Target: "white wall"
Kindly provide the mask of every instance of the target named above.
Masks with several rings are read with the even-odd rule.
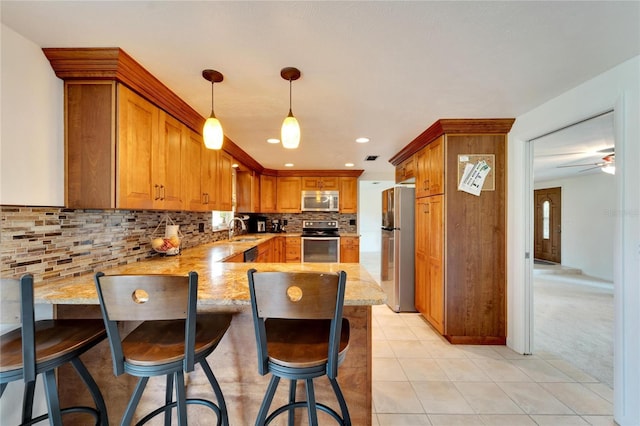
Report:
[[[367,181],[359,180],[359,187],[358,218],[360,238],[360,252],[380,252],[381,248],[381,240],[381,193],[384,189],[388,189],[394,185],[394,181]]]
[[[613,262],[615,219],[615,177],[606,173],[600,172],[579,177],[535,183],[534,189],[538,189],[558,187],[562,188],[561,209],[561,263],[566,266],[581,269],[583,274],[613,282]]]
[[[41,48],[4,25],[1,26],[1,111],[0,156],[0,204],[52,206],[62,206],[64,202],[63,82],[56,77]]]
[[[531,259],[526,259],[526,253],[531,253],[531,231],[528,221],[531,202],[530,165],[527,161],[528,141],[546,133],[614,108],[614,119],[616,152],[615,199],[612,212],[615,223],[614,240],[614,301],[615,305],[614,380],[614,420],[622,426],[640,424],[640,308],[640,222],[640,103],[640,56],[637,56],[553,99],[531,111],[518,117],[509,136],[508,198],[509,202],[508,219],[508,331],[507,345],[519,352],[526,351],[530,342],[531,304],[530,289]]]

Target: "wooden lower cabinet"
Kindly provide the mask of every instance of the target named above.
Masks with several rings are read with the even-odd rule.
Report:
[[[340,237],[340,263],[359,263],[359,237],[355,236],[350,236],[346,237]]]
[[[225,262],[236,263],[243,263],[244,261],[244,252],[242,252],[235,255],[230,258],[226,259]]]
[[[301,263],[301,237],[285,237],[285,263]]]

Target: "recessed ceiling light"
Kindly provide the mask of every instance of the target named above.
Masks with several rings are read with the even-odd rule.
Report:
[[[287,167],[292,167],[295,165],[292,163],[285,163],[284,166]]]
[[[271,144],[275,144],[280,143],[280,140],[276,138],[268,138],[266,141]]]
[[[236,163],[233,163],[232,166],[232,168],[237,168],[240,166]]]
[[[360,137],[355,140],[358,143],[366,143],[370,141],[370,139],[366,137]]]
[[[345,163],[345,166],[348,167],[353,167],[354,165],[354,163]]]

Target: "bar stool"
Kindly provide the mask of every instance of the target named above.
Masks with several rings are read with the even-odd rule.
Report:
[[[21,328],[15,329],[0,336],[0,397],[3,395],[8,383],[22,379],[25,384],[23,400],[21,425],[29,425],[37,423],[48,418],[50,425],[62,425],[62,415],[72,413],[84,412],[93,415],[97,425],[108,425],[107,409],[99,388],[79,357],[107,337],[103,321],[87,319],[44,320],[34,321],[34,302],[33,275],[27,274],[18,279],[0,279],[0,287],[2,291],[2,316],[0,322],[4,324],[21,324]],[[96,407],[76,406],[61,409],[56,384],[55,369],[67,362],[71,363],[90,392]],[[43,377],[48,413],[32,418],[32,412],[36,379],[40,373]]]
[[[180,425],[187,425],[187,404],[197,404],[209,407],[217,414],[217,426],[229,424],[226,405],[222,391],[206,359],[214,351],[231,323],[231,315],[224,314],[201,315],[196,313],[198,276],[194,271],[185,276],[171,275],[106,275],[100,271],[94,276],[112,354],[114,372],[116,376],[126,373],[139,378],[120,424],[129,426],[132,422],[137,407],[150,377],[166,375],[165,404],[147,414],[135,424],[141,425],[164,412],[166,425],[171,424],[172,409],[177,407],[177,420]],[[218,403],[198,398],[187,398],[184,382],[184,373],[193,371],[195,362],[202,367],[212,387]],[[123,338],[120,334],[117,323],[124,321],[144,321]],[[172,400],[175,386],[176,401]]]
[[[260,272],[250,268],[248,276],[258,355],[258,370],[261,375],[272,374],[270,381],[256,420],[256,425],[268,425],[276,416],[289,411],[289,426],[294,425],[294,408],[307,407],[309,425],[318,426],[317,409],[329,414],[341,425],[351,425],[348,409],[337,380],[338,366],[344,361],[348,347],[350,330],[348,320],[342,317],[346,278],[345,271],[334,273],[300,272]],[[340,407],[341,415],[325,404],[316,402],[313,379],[324,375],[328,377]],[[290,379],[289,402],[268,414],[272,401],[281,378]],[[296,401],[296,380],[305,380],[307,401]]]

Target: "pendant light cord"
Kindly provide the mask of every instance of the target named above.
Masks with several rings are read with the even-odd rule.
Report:
[[[289,79],[290,85],[290,106],[289,115],[292,116],[292,82],[291,78]]]
[[[211,97],[212,100],[211,105],[212,103],[211,112],[211,116],[214,117],[215,117],[214,110],[214,84],[212,80],[211,87],[212,94]]]

